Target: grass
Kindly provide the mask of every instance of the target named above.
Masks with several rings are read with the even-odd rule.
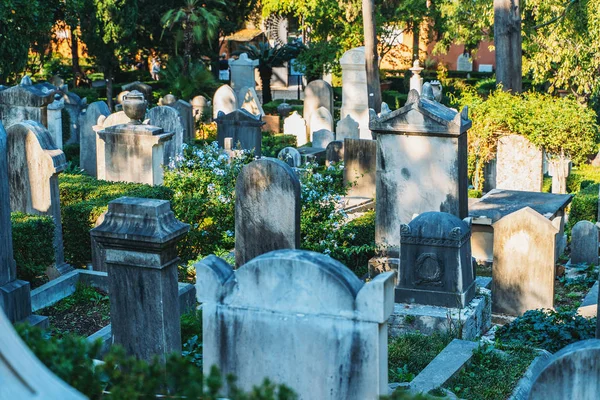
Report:
[[[483,346],[475,350],[470,364],[445,386],[460,398],[471,400],[502,400],[507,399],[537,354],[533,349],[525,347],[515,347],[501,352],[490,346]]]
[[[389,382],[409,382],[425,368],[450,342],[453,338],[450,334],[436,333],[428,336],[418,333],[409,333],[390,340],[388,346],[388,364]]]
[[[566,276],[558,277],[555,282],[555,308],[567,311],[575,311],[578,309],[587,293],[596,281],[598,275],[595,266],[589,266],[582,270],[582,274],[570,279]]]

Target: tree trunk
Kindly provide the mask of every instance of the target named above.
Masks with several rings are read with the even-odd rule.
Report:
[[[412,32],[413,34],[413,41],[412,50],[413,54],[412,61],[419,59],[420,49],[420,28],[419,24],[415,21]]]
[[[106,84],[106,89],[107,101],[109,109],[112,113],[114,104],[113,103],[113,83],[112,70],[108,67],[104,72],[104,76]]]
[[[273,72],[272,68],[265,67],[263,68],[259,68],[259,73],[261,80],[262,89],[263,103],[264,104],[268,103],[272,101],[272,95],[270,85],[271,80]]]
[[[502,85],[504,90],[519,94],[522,90],[522,40],[521,31],[520,0],[494,0],[494,35],[496,66],[496,75],[497,83]]]
[[[367,78],[368,102],[369,108],[374,109],[377,113],[381,112],[381,94],[377,45],[377,38],[376,25],[374,13],[374,4],[373,0],[362,0],[363,21],[365,50],[366,70]]]
[[[189,68],[191,60],[192,47],[193,43],[193,34],[191,24],[188,23],[184,29],[184,59],[182,75],[188,76],[189,72]]]
[[[79,62],[78,46],[78,38],[75,32],[76,27],[70,27],[71,33],[71,50],[72,64],[72,68],[74,79],[74,85],[79,86],[81,81],[84,77],[81,70]]]

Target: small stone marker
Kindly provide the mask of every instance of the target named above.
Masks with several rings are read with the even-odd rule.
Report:
[[[333,119],[331,115],[325,107],[321,107],[311,114],[309,129],[312,137],[314,133],[320,130],[324,130],[333,131]]]
[[[600,348],[600,340],[590,339],[572,343],[553,355],[546,366],[534,378],[528,400],[564,400],[568,399],[587,400],[596,400],[600,391]]]
[[[157,106],[149,110],[146,115],[149,125],[157,126],[163,129],[164,132],[173,132],[173,138],[165,142],[164,148],[163,165],[168,166],[171,158],[173,158],[182,152],[182,146],[184,141],[185,129],[182,123],[182,118],[177,110],[170,106]]]
[[[54,246],[56,267],[61,273],[70,268],[64,262],[63,240],[60,205],[60,196],[58,184],[58,176],[66,167],[66,159],[64,153],[55,147],[52,137],[45,127],[34,121],[26,121],[12,125],[7,131],[8,137],[8,165],[10,188],[10,204],[11,210],[32,214],[52,216],[55,224]]]
[[[193,109],[193,114],[195,121],[203,120],[207,118],[210,114],[211,102],[202,95],[198,95],[193,98],[191,102]]]
[[[344,141],[335,140],[329,143],[326,148],[325,163],[327,167],[332,163],[338,163],[344,160]]]
[[[102,116],[106,117],[110,115],[110,111],[106,103],[102,101],[92,102],[80,115],[79,120],[80,131],[80,168],[84,170],[89,176],[97,177],[97,153],[96,146],[97,142],[96,133],[94,127],[97,123],[99,117]]]
[[[499,138],[498,143],[496,160],[496,188],[500,189],[541,192],[543,185],[543,151],[534,146],[528,139],[520,135],[509,135]]]
[[[312,133],[313,134],[312,147],[325,149],[330,142],[334,141],[335,138],[333,132],[326,129],[321,129]]]
[[[182,223],[175,218],[168,201],[162,200],[123,197],[110,202],[108,211],[102,224],[91,230],[91,236],[105,249],[105,259],[108,270],[113,343],[123,346],[128,354],[144,360],[150,360],[156,355],[163,362],[171,352],[181,352],[181,337],[177,274],[178,259],[175,245],[189,231],[189,225]]]
[[[457,71],[465,71],[469,72],[473,71],[473,63],[472,59],[468,53],[463,53],[458,56],[457,61]]]
[[[350,139],[359,139],[360,135],[359,126],[358,122],[355,121],[349,113],[348,115],[339,121],[336,126],[336,140],[341,141],[347,138]]]
[[[216,119],[220,111],[225,114],[229,114],[237,109],[237,98],[232,88],[228,85],[222,85],[215,93],[213,97],[213,119]]]
[[[358,197],[375,198],[376,188],[376,172],[377,166],[376,162],[377,150],[377,143],[375,140],[355,139],[344,139],[344,186],[351,185],[348,190],[348,196],[353,197]]]
[[[556,235],[559,230],[546,218],[529,207],[525,207],[502,218],[493,224],[494,239],[493,243],[492,292],[492,312],[516,316],[522,315],[525,311],[540,308],[553,308],[554,302],[555,258]]]
[[[197,298],[203,305],[203,342],[204,374],[215,364],[223,374],[232,374],[237,377],[236,384],[243,390],[249,390],[267,377],[273,381],[288,386],[302,399],[335,399],[356,400],[375,399],[388,394],[387,347],[387,320],[393,309],[393,272],[383,273],[365,285],[345,266],[325,255],[301,250],[279,250],[262,255],[235,270],[221,259],[211,256],[196,264]],[[260,362],[247,363],[258,355],[262,354]]]
[[[325,107],[332,115],[334,111],[333,89],[330,84],[323,80],[319,80],[310,81],[304,90],[304,99],[303,116],[306,121],[310,121],[313,113],[321,107]]]
[[[292,135],[296,137],[298,147],[305,145],[308,142],[307,137],[307,130],[306,121],[299,115],[297,111],[294,111],[289,117],[285,118],[284,123],[284,134],[288,135]]]
[[[243,265],[255,257],[273,250],[284,249],[295,249],[300,247],[300,184],[298,178],[289,165],[277,159],[269,158],[264,158],[252,162],[244,167],[237,178],[236,187],[235,226],[235,253],[236,263],[238,267]]]
[[[294,168],[300,167],[301,163],[301,155],[296,148],[292,147],[286,147],[279,152],[277,158],[287,164],[291,167],[296,167]]]
[[[581,264],[598,265],[598,249],[599,243],[598,228],[594,223],[587,221],[579,221],[573,226],[571,237],[571,264]]]

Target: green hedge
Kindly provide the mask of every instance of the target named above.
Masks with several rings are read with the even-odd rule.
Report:
[[[10,215],[11,217],[14,257],[17,267],[17,275],[18,279],[34,282],[38,278],[43,275],[47,267],[51,266],[55,261],[53,244],[55,227],[52,217],[27,214],[15,212]]]
[[[591,184],[596,183],[600,183],[600,167],[596,167],[589,165],[582,165],[576,168],[573,168],[567,180],[567,191],[570,193],[576,193],[585,188]]]
[[[399,92],[394,90],[390,90],[382,92],[382,101],[386,102],[391,109],[393,110],[403,107],[406,102],[408,95]]]
[[[173,191],[163,186],[151,186],[143,184],[101,181],[86,175],[66,174],[60,174],[59,182],[65,256],[67,262],[75,266],[83,266],[91,261],[91,244],[89,232],[95,225],[97,219],[107,208],[108,202],[123,196],[162,199],[171,200]]]
[[[264,131],[262,137],[261,152],[263,157],[272,157],[276,158],[281,150],[286,147],[296,147],[296,138],[294,135],[276,134],[270,134]]]
[[[569,216],[567,229],[570,233],[571,228],[578,222],[582,220],[586,220],[594,223],[597,222],[598,208],[598,193],[600,184],[596,183],[588,186],[576,194],[572,201]]]

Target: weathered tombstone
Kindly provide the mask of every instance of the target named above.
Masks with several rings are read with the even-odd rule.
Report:
[[[565,160],[557,159],[555,160],[550,160],[548,164],[548,172],[551,177],[552,175],[552,193],[561,194],[567,193],[567,179],[571,171],[571,160]]]
[[[359,124],[348,114],[336,124],[336,140],[340,141],[344,141],[345,138],[352,139],[359,139],[360,134],[359,129]]]
[[[330,131],[326,129],[321,129],[312,133],[313,134],[312,147],[326,149],[327,145],[335,139],[335,135]]]
[[[184,142],[192,142],[195,138],[195,121],[193,115],[192,105],[189,103],[180,99],[174,103],[169,106],[173,107],[179,113],[184,130],[184,134],[183,139]]]
[[[395,301],[401,303],[413,303],[451,308],[465,308],[475,295],[475,276],[471,256],[470,239],[471,233],[470,218],[462,220],[451,214],[440,212],[425,212],[406,224],[401,224],[401,255],[400,270],[398,274],[398,281],[395,292]]]
[[[102,101],[97,101],[87,106],[87,108],[79,115],[80,149],[80,168],[84,170],[89,176],[97,177],[97,169],[96,132],[93,127],[98,124],[97,123],[100,116],[106,117],[110,115],[110,111],[106,103]]]
[[[273,250],[284,249],[295,249],[300,247],[300,184],[298,178],[289,165],[277,159],[269,158],[265,158],[255,161],[245,166],[237,177],[236,186],[235,227],[235,250],[236,266],[242,266],[255,257]],[[265,207],[266,203],[272,206]]]
[[[463,53],[458,56],[457,61],[457,71],[463,71],[472,72],[473,70],[473,61],[469,54],[467,53]]]
[[[12,321],[5,316],[0,306],[0,371],[2,371],[2,388],[0,394],[2,399],[17,399],[22,400],[45,399],[78,400],[83,400],[87,398],[54,375],[33,353],[22,340],[13,328]]]
[[[48,130],[50,134],[54,141],[56,147],[61,150],[63,149],[62,115],[62,111],[64,108],[64,101],[62,101],[62,97],[58,92],[54,96],[54,101],[47,106],[47,124]]]
[[[329,143],[326,148],[325,165],[328,166],[332,163],[337,163],[344,160],[344,141],[335,140]]]
[[[252,150],[257,157],[261,157],[262,131],[261,127],[264,125],[264,121],[262,121],[260,115],[256,116],[243,109],[238,109],[228,114],[220,112],[216,119],[217,127],[217,139],[220,147],[224,149],[225,143],[225,138],[232,138],[234,149],[240,148],[246,150]]]
[[[101,147],[104,153],[104,179],[111,181],[146,183],[152,185],[161,185],[163,180],[164,143],[173,138],[174,132],[166,132],[161,128],[156,126],[141,124],[146,112],[147,103],[140,92],[134,91],[126,96],[123,104],[127,117],[132,119],[130,123],[108,127],[98,131],[98,136],[103,143]]]
[[[124,91],[128,91],[130,92],[136,90],[142,93],[143,94],[145,99],[149,102],[151,102],[153,98],[152,89],[150,85],[143,83],[139,81],[136,81],[122,86],[122,90]]]
[[[313,112],[314,112],[321,107],[325,107],[333,116],[334,109],[333,104],[334,104],[333,97],[333,89],[330,84],[322,80],[313,80],[304,88],[304,101],[303,116],[306,121],[310,121]]]
[[[326,255],[301,250],[278,250],[258,257],[234,271],[225,261],[212,255],[196,264],[197,299],[203,304],[203,348],[204,374],[208,373],[212,365],[216,365],[222,373],[235,375],[237,385],[245,391],[262,382],[265,377],[289,387],[302,399],[376,399],[388,393],[387,348],[387,320],[393,309],[393,272],[380,275],[364,285],[349,269]],[[265,355],[259,363],[247,363],[257,354]]]
[[[80,133],[79,116],[84,108],[87,106],[87,98],[82,99],[76,94],[72,92],[68,92],[65,84],[63,91],[62,99],[66,110],[69,116],[70,137],[67,144],[80,143]]]
[[[359,123],[360,135],[360,139],[373,139],[369,127],[369,117],[368,96],[366,72],[365,51],[363,46],[346,51],[339,61],[342,68],[342,99],[341,118],[345,118],[346,115],[351,115],[352,118]]]
[[[229,114],[237,109],[237,98],[234,91],[231,87],[227,85],[223,85],[216,91],[213,97],[213,119],[216,119],[220,111],[225,114]]]
[[[207,118],[210,114],[211,102],[202,95],[198,95],[193,98],[191,102],[193,109],[193,114],[195,121],[199,121]]]
[[[285,118],[284,123],[284,134],[288,135],[292,135],[296,137],[297,145],[299,147],[304,145],[308,142],[307,137],[307,132],[306,121],[299,115],[297,111],[294,111],[289,117]]]
[[[244,109],[254,115],[259,115],[263,117],[266,115],[259,100],[255,88],[241,88],[238,104],[241,104],[240,108]]]
[[[279,151],[277,159],[281,160],[287,164],[291,167],[300,167],[301,163],[301,154],[295,148],[291,147],[287,147]]]
[[[96,139],[96,175],[97,179],[106,180],[105,154],[105,143],[98,134],[98,132],[110,127],[131,122],[131,119],[126,115],[124,111],[119,111],[105,117],[103,114],[98,117],[97,123],[93,128]]]
[[[496,313],[519,316],[528,310],[540,308],[553,308],[554,300],[555,258],[556,235],[559,231],[549,220],[529,207],[525,207],[504,217],[493,224],[494,238],[493,246],[492,289],[492,310]]]
[[[315,111],[311,114],[311,118],[309,122],[309,130],[310,136],[312,141],[314,133],[321,130],[325,130],[333,132],[333,119],[331,115],[325,107],[321,107]]]
[[[386,247],[391,257],[397,258],[399,254],[400,234],[400,224],[409,222],[414,215],[429,211],[438,211],[450,213],[462,219],[467,217],[467,131],[471,126],[466,107],[459,113],[437,102],[422,97],[414,90],[410,90],[406,106],[371,121],[371,130],[377,135],[376,226],[376,243],[381,247]],[[345,153],[349,154],[349,147],[345,145]]]
[[[0,119],[6,129],[16,123],[27,120],[33,120],[47,126],[47,106],[53,102],[56,90],[40,84],[32,85],[30,79],[23,79],[19,85],[0,91]]]
[[[229,62],[231,73],[231,87],[238,96],[240,91],[244,87],[255,89],[256,86],[254,69],[258,66],[259,61],[250,59],[247,53],[242,53],[237,60],[230,59]]]
[[[375,140],[355,139],[344,139],[344,186],[349,187],[348,192],[348,197],[358,197],[375,198],[376,188],[376,174],[377,164],[376,160],[377,152],[377,143]]]
[[[541,192],[543,185],[543,151],[534,146],[528,139],[520,135],[508,135],[500,138],[498,141],[496,161],[496,189],[502,189]]]
[[[567,399],[588,400],[596,400],[600,391],[600,348],[600,340],[594,339],[589,339],[570,344],[553,355],[541,371],[532,378],[532,383],[528,398],[530,400],[563,400]]]
[[[165,142],[164,147],[164,152],[163,163],[165,166],[169,165],[170,159],[174,157],[182,152],[182,146],[184,139],[184,127],[180,115],[177,110],[169,106],[159,106],[151,108],[147,113],[148,123],[151,125],[160,127],[166,132],[172,132],[174,137],[170,140]]]
[[[599,240],[598,229],[594,223],[587,221],[579,221],[574,226],[571,233],[571,264],[583,264],[598,265],[598,252]]]
[[[415,90],[420,95],[422,92],[423,83],[423,79],[420,75],[421,71],[425,68],[420,67],[419,59],[416,59],[413,63],[413,67],[409,69],[413,74],[410,79],[410,91]]]
[[[123,346],[127,353],[141,359],[150,361],[156,355],[163,363],[171,352],[181,352],[181,335],[179,311],[177,271],[178,261],[176,243],[189,231],[189,226],[177,220],[170,208],[170,202],[163,200],[122,197],[110,202],[108,211],[102,224],[91,230],[91,236],[105,249],[105,261],[108,268],[108,278],[110,297],[110,317],[112,329],[112,343]]]
[[[62,273],[67,272],[70,268],[64,261],[63,241],[60,204],[60,196],[58,184],[58,176],[66,167],[66,159],[64,153],[55,147],[53,140],[45,127],[34,121],[25,121],[13,125],[7,130],[8,138],[8,167],[10,187],[10,204],[11,210],[32,214],[52,216],[55,224],[54,244],[56,268]]]

